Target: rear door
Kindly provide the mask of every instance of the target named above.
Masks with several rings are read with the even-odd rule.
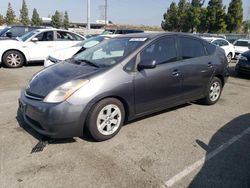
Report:
[[[189,99],[193,99],[202,96],[209,82],[214,70],[212,59],[212,57],[208,56],[202,40],[186,36],[179,36],[178,39],[178,51],[182,60],[182,64],[180,69],[183,79],[182,90],[184,99],[188,100]]]
[[[145,69],[137,71],[135,77],[135,97],[136,113],[141,114],[170,106],[178,101],[181,94],[181,84],[182,80],[181,75],[179,72],[179,68],[180,62],[177,61],[177,55],[176,42],[175,37],[163,37],[152,43],[147,47],[140,53],[138,55],[139,62],[143,62],[145,60],[156,61],[156,67],[152,69]]]

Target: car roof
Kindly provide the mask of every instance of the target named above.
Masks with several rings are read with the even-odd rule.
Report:
[[[250,42],[250,39],[239,39],[237,40],[235,41],[241,41]]]
[[[61,31],[70,32],[74,33],[74,32],[67,30],[62,29],[50,28],[40,28],[36,30],[39,31]]]
[[[151,39],[158,38],[164,36],[170,36],[174,35],[183,36],[188,36],[190,37],[205,40],[200,37],[196,36],[195,36],[191,34],[187,33],[175,32],[158,32],[156,33],[135,33],[123,35],[117,36],[117,38],[146,38]]]

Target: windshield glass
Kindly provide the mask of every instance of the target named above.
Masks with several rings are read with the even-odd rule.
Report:
[[[4,28],[4,29],[0,31],[0,36],[1,36],[7,32],[7,31],[11,28],[8,27]]]
[[[115,30],[106,30],[101,33],[103,34],[114,34],[115,32]]]
[[[22,36],[17,39],[19,39],[23,41],[25,41],[31,37],[35,34],[39,32],[38,31],[34,30],[32,31],[31,31]]]
[[[104,36],[96,36],[98,37],[93,37],[77,44],[73,46],[76,47],[81,47],[88,48],[92,47],[96,45],[106,39],[105,38]]]
[[[80,53],[74,57],[74,60],[78,62],[81,61],[87,61],[98,66],[99,67],[109,67],[114,65],[119,62],[124,58],[126,57],[132,52],[139,47],[145,43],[147,39],[145,38],[116,38],[108,40],[107,40],[95,46],[94,47]]]
[[[249,42],[247,41],[236,41],[234,45],[237,46],[248,47],[249,46]]]

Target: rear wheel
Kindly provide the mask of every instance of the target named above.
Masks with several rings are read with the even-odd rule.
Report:
[[[3,62],[6,67],[11,68],[18,68],[23,66],[24,62],[24,57],[20,52],[13,50],[6,52],[3,56]]]
[[[119,100],[112,98],[107,98],[97,103],[91,110],[88,116],[87,121],[87,127],[92,137],[97,141],[103,141],[109,139],[113,137],[118,133],[122,126],[124,122],[125,113],[123,105]]]
[[[202,100],[203,103],[208,105],[212,105],[216,103],[217,103],[217,102],[220,98],[222,90],[222,84],[221,80],[217,77],[214,77],[210,83],[208,88],[206,92],[206,97],[203,99]]]

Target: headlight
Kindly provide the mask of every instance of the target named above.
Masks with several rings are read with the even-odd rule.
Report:
[[[79,89],[83,86],[88,83],[88,80],[73,80],[75,81],[70,81],[64,84],[63,84],[55,89],[47,95],[47,96],[44,100],[44,102],[51,103],[58,103],[66,100]]]

